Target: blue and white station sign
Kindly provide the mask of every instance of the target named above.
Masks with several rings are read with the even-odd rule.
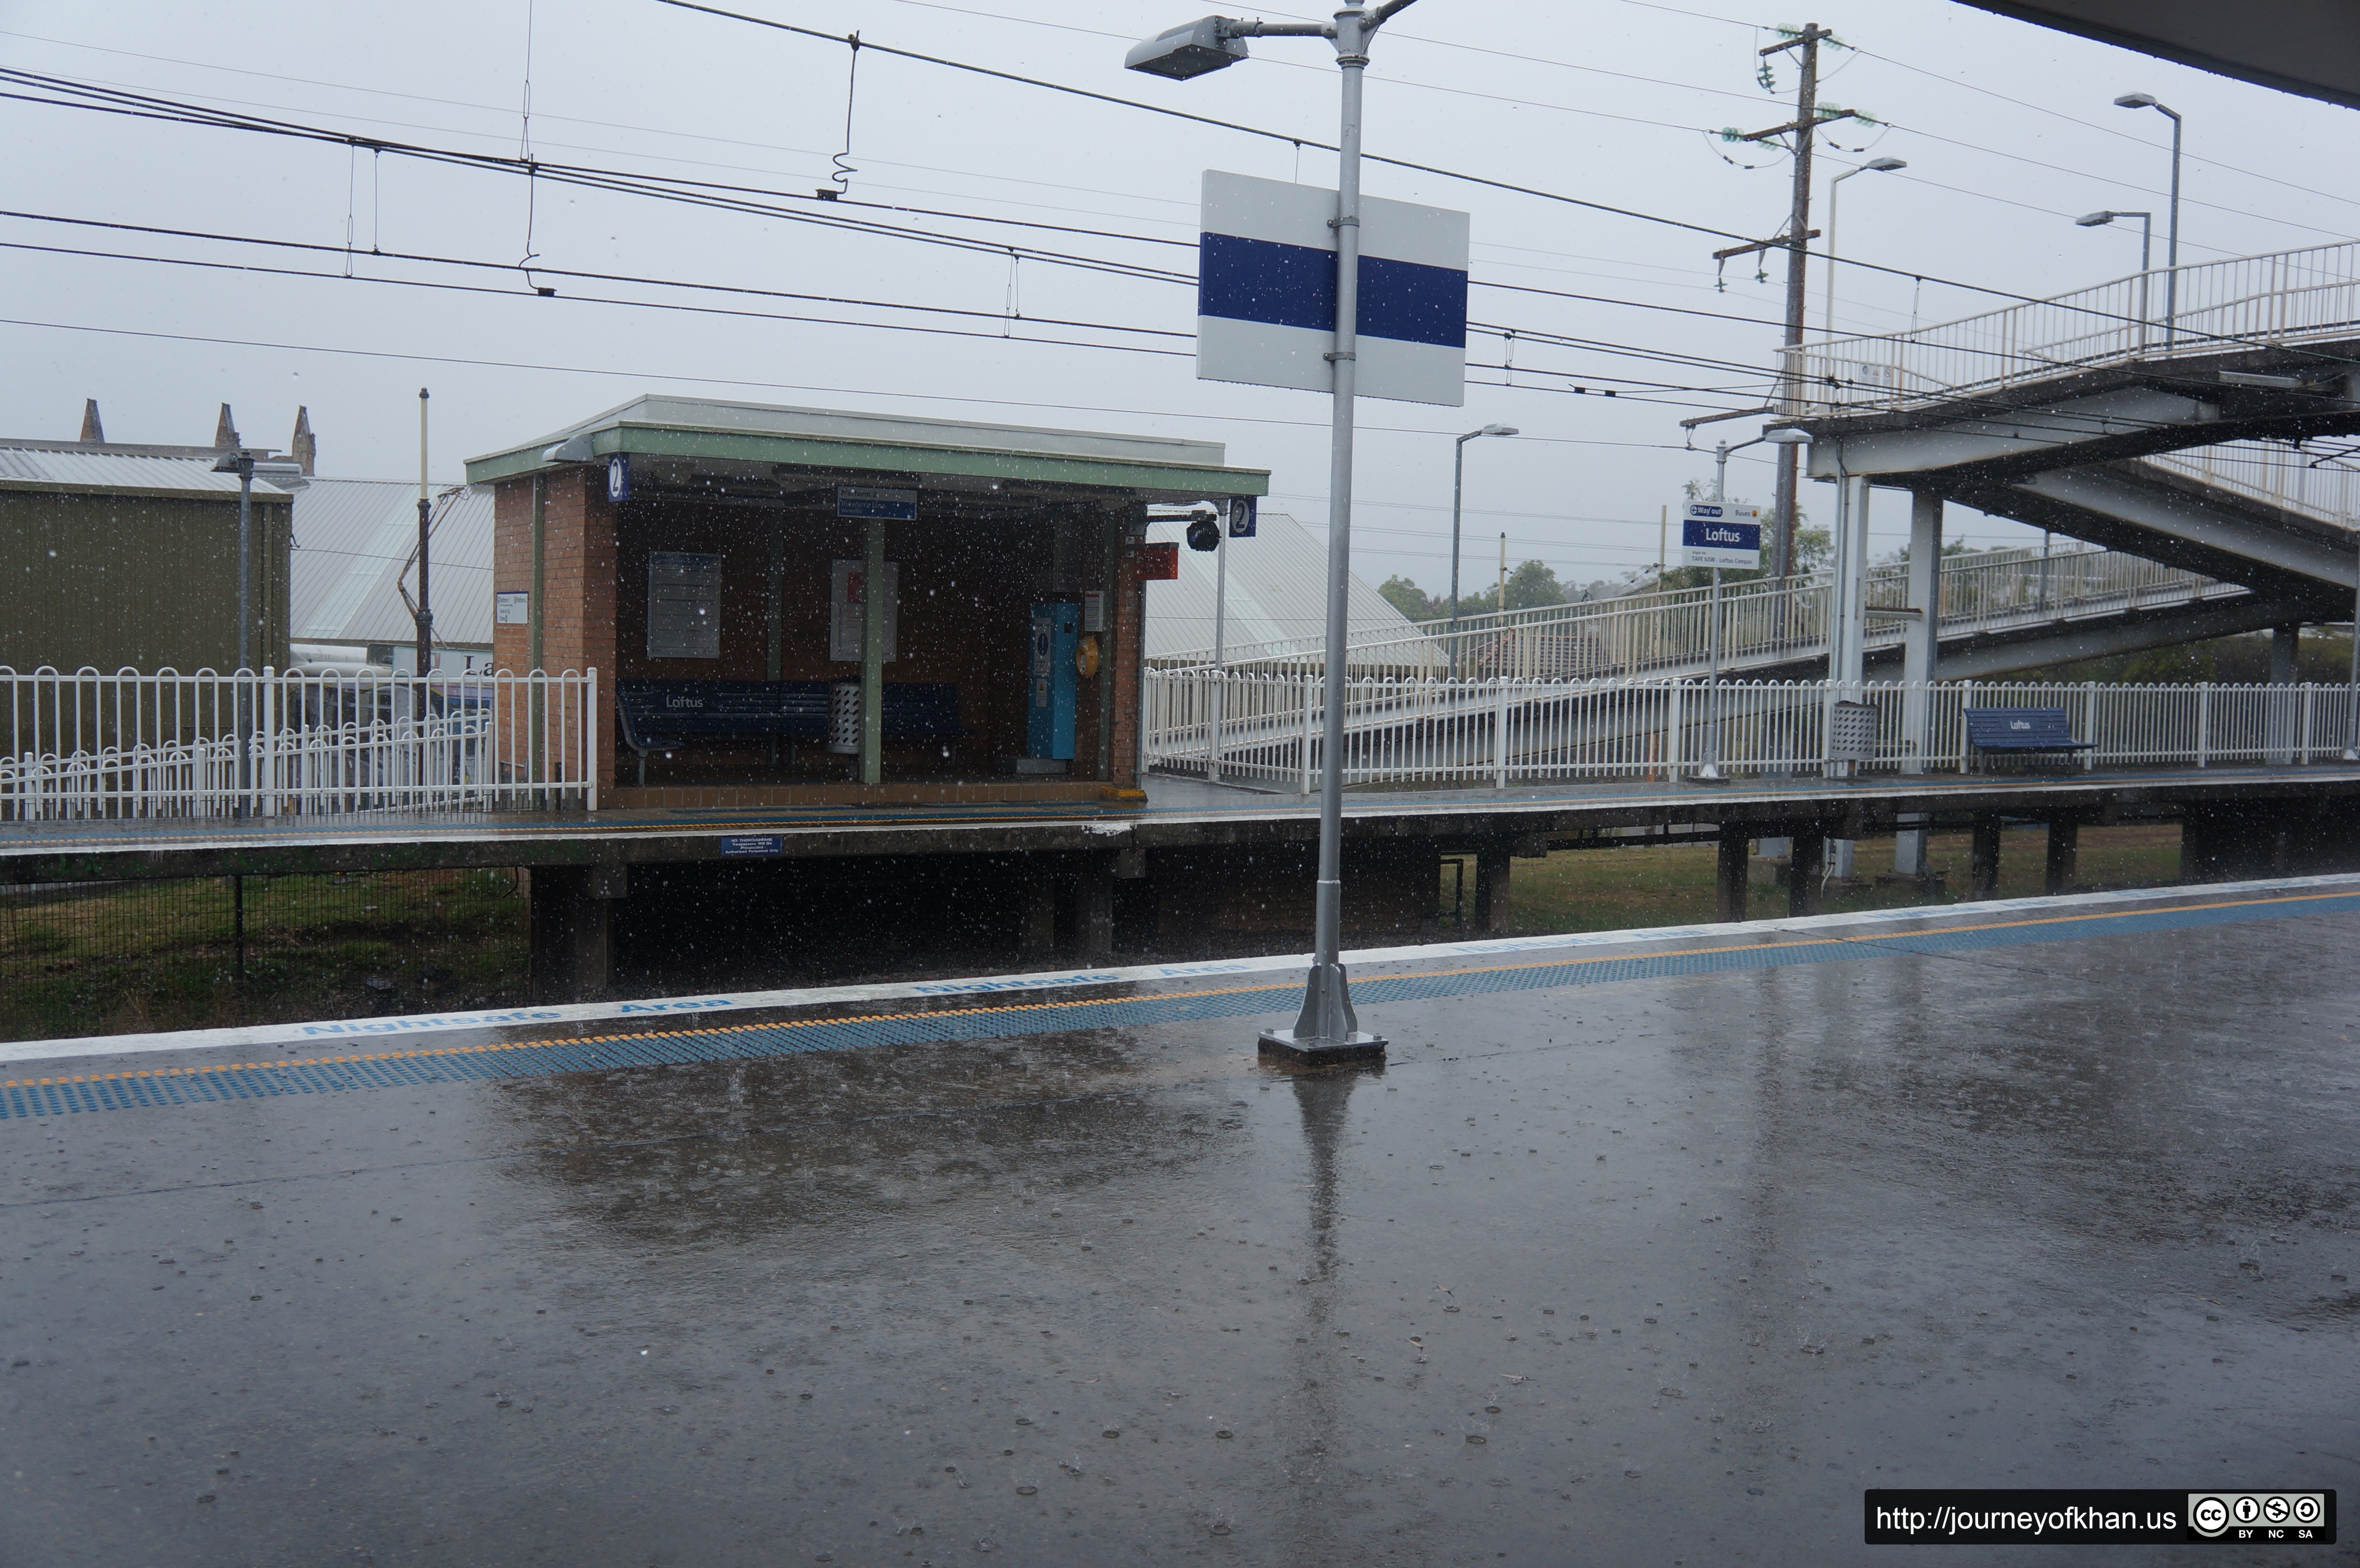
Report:
[[[1680,565],[1756,571],[1760,568],[1761,527],[1758,508],[1712,502],[1688,502],[1683,507]]]
[[[1203,176],[1197,329],[1197,378],[1331,392],[1337,279],[1333,228],[1338,194],[1332,190],[1207,170]],[[1357,395],[1456,407],[1464,405],[1470,219],[1462,212],[1363,196],[1358,302]]]

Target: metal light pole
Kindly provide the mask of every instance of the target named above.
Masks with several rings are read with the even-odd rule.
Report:
[[[1455,674],[1459,655],[1459,642],[1461,555],[1461,506],[1465,446],[1470,441],[1487,436],[1512,437],[1520,433],[1517,428],[1494,423],[1455,438],[1452,523],[1452,543],[1448,626],[1451,636],[1449,641],[1453,670]]]
[[[1837,335],[1833,318],[1835,293],[1835,267],[1839,189],[1842,181],[1861,172],[1887,172],[1899,170],[1908,167],[1904,159],[1887,157],[1875,158],[1836,176],[1830,180],[1828,194],[1828,212],[1826,231],[1827,251],[1824,321],[1824,335],[1831,340]]]
[[[236,752],[236,797],[233,815],[246,817],[251,781],[250,719],[254,586],[251,495],[257,452],[244,448],[217,457],[213,471],[237,474],[240,481],[237,599],[236,674],[234,678],[234,725]]]
[[[1721,781],[1723,777],[1719,767],[1721,757],[1722,725],[1717,690],[1722,630],[1721,568],[1716,564],[1711,569],[1708,634],[1709,677],[1708,685],[1709,723],[1707,760],[1694,776],[1702,781]],[[1731,453],[1756,444],[1770,443],[1790,448],[1808,443],[1807,434],[1795,429],[1775,429],[1744,442],[1733,443],[1717,442],[1713,501],[1725,502],[1725,466]]]
[[[2134,93],[2118,96],[2114,102],[2116,106],[2133,109],[2152,108],[2168,116],[2172,123],[2172,152],[2167,247],[2166,352],[2169,351],[2176,339],[2176,300],[2181,178],[2182,115],[2159,102],[2152,93]]]
[[[2347,746],[2342,758],[2348,762],[2360,762],[2360,559],[2356,559],[2354,625],[2352,630],[2352,657],[2350,684],[2352,719]]]
[[[1360,211],[1360,176],[1363,79],[1369,41],[1379,27],[1415,0],[1389,0],[1371,10],[1357,0],[1342,0],[1330,24],[1277,24],[1208,17],[1133,47],[1125,66],[1182,80],[1231,65],[1245,55],[1235,40],[1257,37],[1325,37],[1333,42],[1341,76],[1337,213],[1335,219],[1336,295],[1332,392],[1330,503],[1320,831],[1315,903],[1314,951],[1302,1007],[1293,1029],[1262,1032],[1262,1051],[1307,1064],[1382,1060],[1386,1041],[1359,1029],[1340,957],[1340,859],[1342,779],[1345,750],[1343,687],[1348,664],[1350,502],[1353,468]]]
[[[1208,730],[1208,780],[1215,785],[1220,784],[1220,746],[1225,718],[1226,694],[1226,583],[1229,545],[1229,520],[1220,517],[1216,546],[1217,581],[1214,654],[1215,681]]]
[[[2142,222],[2142,242],[2140,277],[2141,296],[2138,310],[2142,347],[2149,320],[2148,286],[2151,271],[2152,212],[2104,210],[2081,215],[2074,220],[2077,226],[2088,227],[2107,226],[2118,219],[2137,218]]]
[[[428,475],[428,389],[421,387],[419,394],[420,423],[420,476],[417,506],[419,593],[415,627],[417,673],[422,681],[432,671],[432,617],[430,584],[430,483]],[[424,688],[421,684],[419,716],[424,718]]]

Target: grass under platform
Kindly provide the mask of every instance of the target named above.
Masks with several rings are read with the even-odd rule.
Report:
[[[1556,852],[1544,859],[1513,861],[1511,876],[1511,930],[1531,935],[1708,922],[1715,919],[1717,848],[1708,844]],[[1970,833],[1960,831],[1931,833],[1928,850],[1928,869],[1944,878],[1944,891],[1931,897],[1912,884],[1876,885],[1874,877],[1893,870],[1893,835],[1858,841],[1852,885],[1828,884],[1821,908],[1830,913],[1961,901],[1967,879]],[[2081,828],[2078,839],[2076,891],[2174,885],[2180,880],[2180,826],[2167,823]],[[2002,898],[2036,897],[2043,892],[2046,829],[2034,825],[2004,830],[1997,893]],[[1781,918],[1787,909],[1787,889],[1781,884],[1751,885],[1748,913],[1754,919]],[[1453,870],[1446,865],[1439,889],[1447,918],[1453,897]],[[1471,918],[1473,866],[1468,866],[1466,898]]]
[[[239,1025],[502,1005],[522,1000],[528,953],[528,904],[508,871],[428,871],[355,876],[246,877],[244,887],[247,960],[243,987],[235,975],[235,889],[228,877],[89,884],[0,897],[0,1039],[23,1040]]]

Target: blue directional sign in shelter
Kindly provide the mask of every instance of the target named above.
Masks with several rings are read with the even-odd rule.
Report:
[[[1333,227],[1338,194],[1332,190],[1207,170],[1203,178],[1197,332],[1197,377],[1325,392],[1331,391],[1337,278]],[[1457,407],[1464,403],[1469,217],[1463,212],[1366,197],[1362,199],[1357,331],[1357,395]]]
[[[1761,525],[1757,509],[1723,503],[1690,502],[1683,507],[1680,565],[1708,566],[1732,570],[1759,570],[1760,564]]]

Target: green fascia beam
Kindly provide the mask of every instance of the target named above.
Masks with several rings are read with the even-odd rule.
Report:
[[[1104,489],[1184,492],[1203,495],[1262,496],[1269,493],[1269,471],[1072,456],[625,425],[594,431],[590,441],[595,456],[602,459],[616,452],[753,463],[858,474],[941,474]],[[556,467],[543,459],[544,445],[538,445],[469,462],[465,468],[469,484],[486,483]]]

